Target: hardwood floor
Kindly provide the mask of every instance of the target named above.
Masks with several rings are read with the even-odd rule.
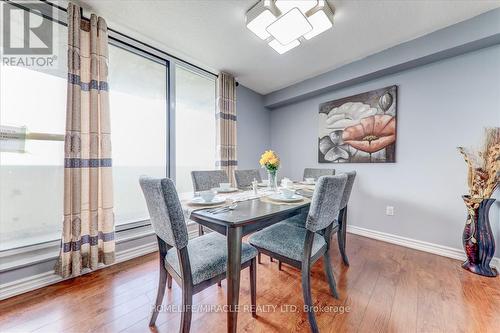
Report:
[[[314,304],[324,311],[316,314],[320,332],[498,332],[500,327],[500,278],[485,278],[463,271],[458,261],[365,238],[348,234],[348,254],[351,264],[348,268],[343,266],[335,242],[331,252],[340,299],[336,300],[330,296],[321,261],[314,266],[312,284]],[[148,317],[155,296],[158,272],[156,255],[152,254],[0,302],[0,332],[148,332]],[[250,312],[241,312],[238,318],[238,331],[243,332],[309,332],[309,326],[306,315],[302,311],[303,304],[300,283],[300,272],[286,265],[278,272],[277,262],[272,263],[265,257],[257,268],[257,292],[258,318],[253,319]],[[225,332],[226,313],[200,312],[193,314],[192,332]],[[194,305],[225,305],[225,282],[221,288],[214,286],[194,296]],[[155,332],[178,332],[180,314],[173,310],[159,313]],[[240,305],[250,305],[248,271],[242,271]],[[167,292],[164,304],[180,304],[180,288],[174,283],[173,288]],[[273,309],[273,305],[289,304],[289,309],[296,305],[298,312],[285,312],[285,307]]]

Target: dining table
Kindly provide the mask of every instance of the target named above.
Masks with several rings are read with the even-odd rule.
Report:
[[[300,213],[301,209],[309,206],[314,186],[295,184],[297,190],[302,191],[303,199],[296,202],[283,202],[271,200],[270,195],[276,192],[266,188],[259,189],[257,193],[252,190],[223,194],[227,199],[223,207],[233,206],[235,208],[222,211],[213,210],[213,207],[201,207],[190,204],[190,200],[185,195],[181,201],[186,217],[216,232],[226,236],[227,242],[227,271],[226,275],[227,283],[227,332],[236,332],[237,325],[240,283],[242,238],[247,235],[291,217]]]

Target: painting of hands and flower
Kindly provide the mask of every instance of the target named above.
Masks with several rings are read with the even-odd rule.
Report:
[[[319,110],[319,146],[318,157],[320,163],[395,163],[396,127],[397,101],[397,86],[391,86],[320,104]]]

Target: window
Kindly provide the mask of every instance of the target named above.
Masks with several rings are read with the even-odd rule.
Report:
[[[175,74],[176,86],[175,137],[175,171],[176,187],[179,192],[188,192],[193,190],[190,172],[194,170],[208,170],[215,169],[216,153],[216,126],[215,79],[177,65]]]
[[[169,77],[169,66],[174,64],[169,56],[118,33],[110,33],[109,58],[109,87],[112,145],[115,221],[118,230],[138,226],[130,223],[148,220],[149,215],[138,180],[141,175],[175,178],[179,192],[192,191],[190,170],[214,169],[216,153],[215,138],[215,76],[176,63],[175,77]],[[0,65],[0,127],[31,133],[42,133],[43,140],[15,140],[25,147],[25,152],[0,151],[0,251],[20,247],[59,240],[62,230],[64,166],[64,143],[67,83],[67,27],[62,24],[54,23],[58,67],[50,69],[35,69]],[[175,91],[175,122],[170,123],[169,105],[170,99],[169,91]],[[11,23],[11,28],[20,40],[24,27],[22,21]],[[176,137],[169,141],[173,132]]]
[[[110,95],[110,108],[112,145],[115,225],[149,219],[149,214],[146,205],[138,180],[141,175],[146,175],[156,177],[166,177],[168,128],[167,123],[167,68],[165,62],[159,63],[143,56],[129,51],[110,44],[109,49],[110,66],[109,73]]]
[[[59,135],[53,140],[47,140],[47,135],[42,135],[46,140],[16,140],[16,145],[24,145],[24,152],[0,151],[0,251],[61,238],[63,203],[63,178],[64,144],[67,81],[66,66],[66,39],[67,31],[66,27],[58,25],[55,43],[58,43],[58,64],[51,69],[19,67],[15,66],[0,65],[0,126],[15,128],[21,131],[25,126],[27,133],[42,133]],[[23,27],[22,22],[11,22],[11,27],[20,37]]]

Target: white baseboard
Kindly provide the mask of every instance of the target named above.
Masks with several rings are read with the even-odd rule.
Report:
[[[64,280],[60,276],[56,275],[53,271],[48,271],[50,272],[46,272],[7,283],[0,285],[0,300],[1,300],[43,287],[59,282]]]
[[[409,238],[364,228],[351,225],[347,225],[347,232],[365,237],[382,241],[393,244],[426,252],[458,260],[465,260],[466,257],[463,249],[458,249],[450,247]],[[494,257],[491,262],[491,266],[495,267],[500,270],[500,258]]]
[[[0,300],[1,300],[34,290],[40,288],[63,281],[64,279],[57,275],[53,271],[49,271],[36,275],[28,277],[0,285]],[[122,262],[157,251],[158,249],[156,241],[150,243],[127,249],[117,253],[115,263],[112,265]],[[110,266],[104,266],[97,268],[99,269],[108,267]],[[89,271],[83,274],[91,272]]]
[[[151,253],[158,251],[158,246],[156,240],[155,241],[147,244],[142,245],[122,251],[116,254],[116,259],[114,264],[115,264],[132,259],[138,257]]]

